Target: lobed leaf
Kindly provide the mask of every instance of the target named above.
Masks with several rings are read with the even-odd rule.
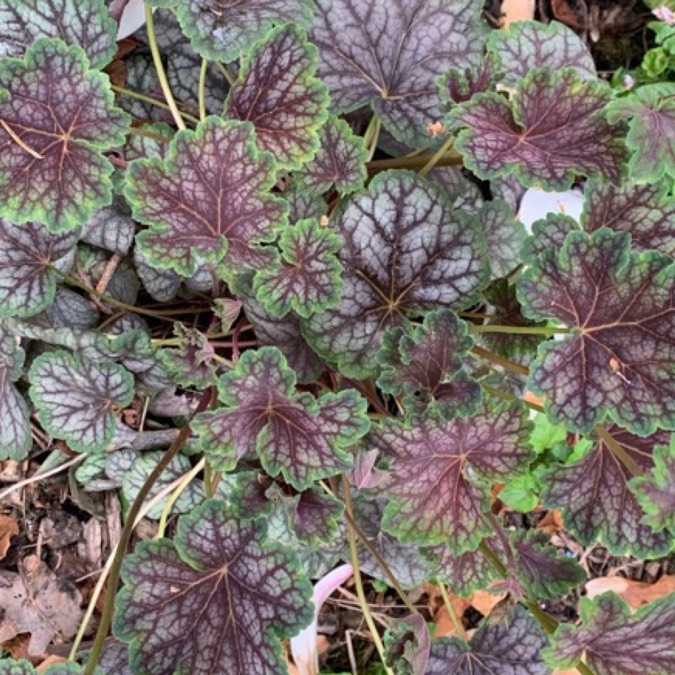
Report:
[[[255,128],[257,142],[261,149],[269,151],[284,171],[298,169],[316,154],[319,147],[319,130],[328,117],[329,94],[326,85],[315,77],[317,62],[316,47],[307,41],[305,33],[292,23],[273,31],[253,46],[241,66],[237,79],[231,89],[225,104],[224,118],[251,121]]]
[[[201,675],[214,673],[286,675],[287,667],[282,655],[281,639],[294,635],[312,620],[311,585],[299,570],[296,557],[285,547],[267,542],[265,524],[260,521],[245,522],[234,517],[221,502],[210,500],[180,519],[174,540],[142,541],[125,561],[121,572],[125,585],[117,599],[113,628],[115,636],[130,643],[131,668],[136,673],[191,673]]]
[[[483,239],[472,218],[455,210],[439,188],[413,173],[406,171],[389,171],[378,174],[371,182],[368,190],[350,197],[331,226],[344,240],[340,258],[343,265],[343,290],[340,304],[334,309],[312,315],[303,325],[303,331],[311,345],[319,354],[336,362],[341,374],[361,378],[374,374],[377,369],[377,353],[385,332],[391,328],[408,326],[410,318],[436,308],[451,307],[459,309],[469,306],[477,299],[480,288],[485,284],[488,271]]]
[[[417,613],[394,621],[387,630],[384,637],[384,645],[387,664],[393,669],[394,675],[425,675],[431,646],[431,640],[428,627],[424,618],[421,614]]]
[[[71,230],[86,222],[94,209],[111,203],[113,166],[101,153],[123,143],[130,122],[127,114],[113,106],[113,96],[107,76],[91,69],[85,53],[79,46],[68,46],[56,38],[39,38],[29,47],[23,59],[6,58],[0,61],[0,117],[3,123],[0,133],[0,215],[16,223],[32,221],[43,223],[54,233]]]
[[[342,288],[341,265],[336,254],[341,246],[340,238],[328,228],[324,228],[315,220],[302,220],[283,230],[279,242],[283,259],[276,259],[271,265],[258,271],[254,279],[253,288],[258,299],[272,316],[283,317],[292,309],[300,316],[306,318],[315,312],[331,308],[339,303]]]
[[[249,453],[257,453],[266,472],[272,476],[280,474],[298,490],[305,490],[316,480],[337,474],[351,467],[353,459],[345,448],[355,442],[367,432],[369,425],[365,401],[353,390],[344,390],[336,394],[328,393],[317,399],[307,393],[295,394],[296,377],[279,350],[270,346],[243,353],[233,370],[222,376],[219,381],[219,397],[224,407],[215,411],[201,414],[195,419],[194,428],[200,437],[202,447],[215,466],[225,470],[231,470],[240,458]]]
[[[576,175],[597,176],[617,184],[622,176],[625,150],[620,138],[621,128],[610,124],[604,119],[604,110],[612,95],[608,84],[598,80],[581,80],[576,71],[569,69],[555,71],[548,68],[534,69],[517,84],[511,101],[495,93],[476,94],[471,100],[453,108],[448,117],[449,125],[464,127],[457,137],[454,147],[464,155],[464,164],[482,179],[492,179],[512,173],[524,186],[541,186],[550,190],[567,189]]]
[[[137,236],[137,243],[153,265],[174,270],[185,277],[195,273],[198,257],[219,262],[224,259],[222,272],[231,273],[239,267],[249,268],[264,264],[270,256],[256,244],[275,238],[274,228],[285,225],[286,209],[284,202],[268,193],[274,182],[275,167],[271,156],[256,149],[252,124],[207,117],[194,131],[179,131],[172,141],[167,159],[139,159],[131,162],[128,169],[126,195],[132,205],[134,218],[151,227]]]
[[[290,524],[291,528],[299,540],[309,547],[314,547],[324,543],[330,544],[335,540],[344,510],[342,502],[318,488],[311,488],[295,496],[292,501],[292,509],[290,513]]]
[[[464,598],[468,598],[474,591],[487,589],[499,576],[494,567],[479,549],[471,550],[457,554],[450,549],[446,543],[435,547],[428,552],[431,560],[435,579],[448,584],[454,593]],[[492,550],[499,550],[499,542],[493,537],[487,540]]]
[[[518,281],[518,294],[526,316],[535,319],[553,318],[574,330],[561,341],[547,341],[540,346],[538,358],[532,365],[529,388],[546,399],[546,410],[551,420],[583,434],[608,417],[630,431],[645,436],[659,427],[675,429],[675,380],[672,376],[675,356],[675,265],[670,259],[652,252],[637,254],[630,250],[630,240],[627,234],[615,233],[603,228],[590,235],[582,232],[570,232],[560,253],[549,248]]]
[[[40,413],[40,423],[49,434],[67,441],[74,451],[91,452],[104,449],[113,436],[116,422],[113,408],[129,406],[134,396],[133,376],[122,367],[113,363],[96,363],[80,356],[74,356],[62,351],[51,351],[38,356],[31,366],[29,373],[31,399]]]
[[[480,7],[470,0],[401,0],[393,4],[387,0],[318,0],[316,15],[310,36],[320,51],[319,74],[329,87],[335,113],[344,113],[370,105],[385,127],[397,140],[414,147],[428,147],[433,141],[427,127],[439,118],[437,80],[449,67],[462,68],[478,65],[485,41],[485,27],[480,16]]]
[[[475,68],[467,68],[463,70],[452,68],[445,72],[438,81],[440,100],[445,113],[455,105],[470,100],[475,94],[494,90],[501,77],[499,62],[494,53],[489,52],[483,59],[480,65]]]

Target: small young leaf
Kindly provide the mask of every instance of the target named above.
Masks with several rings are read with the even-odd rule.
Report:
[[[0,57],[22,57],[31,44],[41,37],[61,38],[65,43],[82,47],[93,67],[101,69],[112,60],[116,50],[117,25],[109,13],[105,0],[0,0]]]
[[[620,128],[606,123],[604,110],[612,95],[609,85],[599,80],[583,81],[572,68],[555,71],[544,68],[533,70],[517,84],[515,93],[511,101],[498,94],[477,94],[471,100],[453,108],[448,119],[449,125],[466,127],[457,136],[455,147],[464,154],[465,165],[483,179],[491,179],[511,173],[525,186],[542,186],[548,189],[567,189],[576,175],[599,176],[616,183],[621,180],[625,150],[620,138]]]
[[[335,113],[344,113],[369,105],[396,139],[414,147],[428,147],[433,140],[426,126],[439,118],[436,79],[450,67],[464,68],[478,65],[485,41],[485,27],[480,16],[480,7],[470,0],[440,0],[430,4],[422,0],[408,0],[392,3],[387,0],[318,0],[316,16],[310,35],[320,51],[319,74],[329,86]]]
[[[328,117],[329,96],[326,85],[315,77],[317,58],[316,48],[306,40],[306,35],[297,26],[290,24],[273,31],[262,40],[254,45],[243,63],[225,104],[224,118],[253,122],[258,145],[272,154],[283,171],[298,169],[316,154],[319,147],[318,131]]]
[[[67,441],[74,451],[91,452],[103,449],[111,439],[115,430],[115,418],[113,407],[124,407],[130,404],[134,396],[133,376],[119,365],[112,363],[97,363],[78,356],[73,356],[63,351],[51,351],[37,357],[30,368],[29,379],[31,383],[30,396],[39,411],[41,424],[48,433]]]
[[[631,177],[638,183],[653,183],[662,179],[675,180],[675,88],[671,83],[667,96],[649,86],[639,88],[637,92],[628,97],[612,101],[607,107],[609,122],[615,122],[619,120],[630,119],[626,143],[632,152],[629,168]]]
[[[458,309],[469,306],[475,301],[488,273],[483,237],[472,218],[456,210],[437,186],[409,171],[387,171],[377,175],[366,191],[350,197],[332,226],[345,242],[339,255],[344,267],[343,278],[344,287],[340,304],[334,309],[312,315],[303,325],[303,331],[311,345],[321,354],[336,361],[341,372],[347,376],[364,377],[377,372],[377,352],[384,334],[390,328],[408,325],[408,319],[433,309],[451,306]]]
[[[309,0],[241,0],[234,4],[229,0],[152,0],[152,5],[175,8],[176,14],[183,31],[190,39],[195,50],[203,57],[214,61],[233,62],[249,49],[252,42],[265,36],[273,26],[292,21],[306,28],[311,23],[313,12],[313,3]]]
[[[315,312],[332,308],[339,302],[342,288],[341,265],[336,254],[341,246],[340,238],[328,228],[321,227],[317,220],[302,220],[284,229],[279,242],[283,258],[256,273],[253,287],[258,299],[273,316],[284,317],[292,308],[299,316],[307,318]]]
[[[654,466],[652,474],[632,479],[629,483],[629,487],[636,497],[645,514],[642,521],[658,532],[666,528],[675,533],[675,483],[672,478],[675,474],[675,440],[671,440],[670,446],[661,446],[654,449]]]
[[[500,491],[498,496],[501,501],[513,510],[523,513],[527,513],[534,510],[539,502],[538,491],[539,485],[535,477],[531,473],[526,475],[518,476],[509,480]]]
[[[614,555],[625,555],[629,553],[643,557],[654,557],[668,552],[672,542],[667,532],[655,533],[642,522],[644,514],[637,499],[630,490],[628,483],[632,475],[602,440],[598,440],[587,453],[577,460],[565,465],[554,465],[543,477],[542,501],[547,507],[561,509],[566,526],[584,545],[590,545],[599,539]],[[643,438],[614,427],[609,427],[610,433],[642,471],[649,472],[653,466],[653,446],[668,443],[670,434],[662,432]]]
[[[3,123],[0,138],[0,215],[18,223],[33,221],[43,223],[53,232],[69,231],[86,222],[94,208],[111,203],[113,165],[102,155],[104,151],[123,144],[129,121],[128,115],[113,106],[113,96],[107,76],[91,69],[86,56],[79,46],[68,47],[60,39],[40,38],[31,45],[22,60],[8,58],[0,61],[0,115]]]
[[[20,379],[25,356],[23,349],[19,345],[18,338],[0,323],[0,460],[9,459],[19,460],[24,459],[31,446],[32,440],[28,408],[23,398],[13,383]]]
[[[445,419],[450,419],[456,415],[465,416],[474,412],[481,396],[480,387],[463,369],[463,358],[473,346],[473,340],[469,337],[467,327],[450,309],[427,313],[422,325],[416,327],[411,336],[396,328],[385,334],[378,358],[383,370],[377,381],[378,386],[385,392],[397,395],[403,394],[402,402],[409,414],[438,414]]]
[[[489,506],[487,483],[508,478],[529,465],[531,452],[527,444],[530,426],[520,407],[503,405],[492,409],[484,404],[476,414],[466,419],[458,418],[448,422],[424,418],[410,427],[385,419],[368,438],[392,463],[389,491],[390,499],[385,510],[383,525],[386,530],[407,541],[428,544],[446,542],[458,554],[474,548],[491,529],[482,516]],[[485,480],[480,484],[478,476]]]
[[[312,588],[305,576],[299,572],[297,559],[289,549],[267,541],[265,524],[260,521],[244,522],[234,517],[221,502],[210,500],[180,519],[174,540],[141,542],[125,561],[122,572],[125,585],[117,598],[113,629],[115,636],[130,643],[131,670],[140,673],[265,673],[271,675],[287,675],[287,666],[282,656],[281,639],[295,634],[313,620]]]
[[[454,105],[470,100],[474,94],[492,91],[501,78],[498,61],[493,53],[488,53],[478,68],[467,68],[462,71],[451,67],[439,80],[439,95],[445,112],[449,111]]]
[[[216,364],[212,363],[215,354],[215,350],[204,334],[193,329],[187,329],[181,324],[175,324],[175,331],[181,343],[177,349],[167,349],[160,352],[159,357],[166,369],[173,377],[175,382],[182,387],[195,387],[203,389],[216,384]]]
[[[38,672],[29,661],[25,660],[4,659],[0,661],[0,675],[38,675]],[[56,663],[39,672],[43,675],[80,675],[84,672],[82,666],[73,662]],[[94,671],[94,675],[105,675],[105,671],[98,667]],[[123,675],[121,672],[116,675]]]
[[[611,591],[600,595],[592,600],[582,597],[579,602],[582,624],[578,627],[567,624],[560,625],[553,636],[553,646],[544,651],[544,656],[549,663],[563,669],[574,668],[584,653],[587,666],[599,675],[668,675],[673,672],[675,660],[675,593],[642,607],[632,614],[627,604]]]
[[[347,122],[332,115],[319,131],[319,149],[316,155],[294,175],[299,187],[313,194],[323,194],[333,187],[342,195],[347,195],[362,188],[367,178],[366,162],[368,153],[362,137],[355,135]]]
[[[366,412],[366,401],[353,390],[344,390],[336,394],[330,393],[316,399],[307,393],[295,394],[296,377],[279,350],[270,346],[254,351],[248,351],[243,354],[232,371],[222,376],[219,381],[219,399],[226,406],[216,411],[199,414],[193,427],[199,435],[202,446],[214,465],[224,470],[231,470],[245,454],[257,452],[266,471],[272,476],[280,474],[298,490],[305,490],[316,480],[337,474],[351,467],[353,458],[345,449],[368,431],[369,421]]]
[[[596,79],[596,72],[592,54],[576,33],[565,25],[556,21],[545,24],[538,21],[519,21],[512,24],[508,30],[492,31],[488,43],[488,51],[496,55],[502,68],[504,75],[501,81],[508,86],[514,86],[521,79],[526,77],[532,69],[546,66],[552,70],[572,68],[584,79]]]
[[[54,300],[58,275],[50,265],[57,265],[73,252],[77,243],[77,232],[58,235],[53,235],[40,225],[32,223],[21,226],[13,225],[6,220],[0,218],[0,315],[26,317],[35,315],[47,308]]]
[[[274,182],[274,162],[268,153],[260,154],[256,148],[252,124],[207,117],[194,131],[179,131],[173,139],[167,160],[143,159],[132,161],[128,169],[126,194],[132,205],[134,218],[151,227],[137,236],[137,242],[152,264],[162,268],[170,268],[185,276],[191,276],[196,270],[198,256],[217,262],[225,258],[225,273],[264,264],[270,258],[256,243],[274,238],[274,227],[285,224],[286,210],[284,202],[268,193]]]
[[[384,637],[384,645],[387,664],[393,669],[394,675],[425,675],[431,646],[431,640],[428,628],[422,614],[416,613],[394,621],[387,630]]]
[[[651,252],[637,254],[630,251],[630,236],[603,228],[590,235],[583,232],[570,232],[561,252],[549,249],[518,280],[518,294],[526,315],[535,319],[553,318],[576,330],[561,341],[547,341],[540,346],[538,357],[532,367],[529,386],[532,391],[546,397],[546,410],[551,420],[581,433],[587,432],[608,417],[629,430],[641,435],[652,433],[658,427],[675,429],[675,381],[666,365],[675,361],[675,305],[672,300],[675,289],[675,265],[671,259]]]
[[[484,620],[468,644],[457,638],[442,638],[432,644],[426,675],[506,675],[548,675],[550,670],[542,659],[541,652],[548,643],[546,637],[534,619],[521,607],[517,607],[499,623],[492,623]]]

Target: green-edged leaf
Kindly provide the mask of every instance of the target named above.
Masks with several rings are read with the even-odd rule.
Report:
[[[652,252],[637,254],[631,251],[629,236],[602,228],[590,235],[580,231],[568,234],[561,252],[547,250],[518,281],[518,294],[526,315],[536,319],[552,318],[572,328],[573,332],[561,341],[548,341],[540,346],[538,357],[531,368],[530,389],[546,397],[546,410],[551,420],[583,434],[608,417],[629,430],[645,436],[659,427],[675,429],[675,264],[671,259]]]
[[[21,57],[39,37],[60,38],[70,45],[77,45],[84,50],[93,67],[102,68],[112,60],[116,50],[117,25],[109,13],[105,0],[0,0],[0,57]]]
[[[0,660],[0,675],[38,675],[38,672],[30,662],[24,659],[19,660],[9,659]],[[82,666],[73,662],[62,662],[50,666],[45,669],[39,671],[45,675],[80,675],[84,672]],[[105,675],[105,671],[98,667],[94,671],[94,675]],[[119,673],[115,675],[123,675]]]
[[[535,476],[531,474],[526,474],[521,476],[517,476],[509,480],[499,492],[499,500],[515,511],[523,513],[527,513],[534,510],[537,506],[539,502],[539,484]]]
[[[675,440],[671,440],[670,446],[661,446],[656,448],[653,455],[654,463],[653,472],[649,475],[632,479],[629,484],[631,490],[635,495],[644,513],[642,521],[656,531],[660,531],[666,528],[675,533],[675,483],[672,479],[675,475]]]
[[[313,194],[295,187],[284,192],[282,196],[289,206],[289,214],[288,219],[291,224],[303,219],[320,219],[327,214],[328,206],[324,199],[319,195]]]
[[[393,669],[394,675],[425,675],[431,646],[430,634],[424,618],[421,614],[417,613],[394,621],[387,630],[384,637],[384,645],[387,664]]]
[[[482,231],[485,237],[490,264],[493,278],[505,277],[519,265],[521,259],[520,250],[527,236],[524,225],[516,219],[513,210],[506,202],[497,200],[484,203],[476,215],[480,222]]]
[[[584,545],[590,545],[599,539],[614,555],[632,554],[643,557],[657,556],[666,553],[673,543],[667,533],[655,533],[642,522],[644,512],[628,485],[632,475],[601,439],[579,460],[563,465],[555,465],[543,477],[542,501],[548,507],[561,509],[566,526]],[[662,432],[643,438],[610,426],[609,431],[627,454],[643,472],[649,472],[653,467],[653,446],[669,443],[670,434]]]
[[[409,171],[389,171],[378,174],[370,184],[368,190],[350,197],[331,226],[344,240],[340,255],[344,270],[342,299],[337,308],[313,315],[302,327],[311,345],[321,354],[336,361],[342,374],[359,377],[371,376],[377,369],[377,353],[384,333],[391,328],[408,325],[408,319],[435,308],[450,307],[459,309],[472,305],[486,281],[488,271],[483,238],[472,217],[456,210],[437,186]]]
[[[604,110],[613,95],[608,84],[598,80],[581,80],[576,71],[569,69],[557,71],[545,68],[533,70],[517,84],[513,97],[510,101],[496,93],[477,94],[471,100],[453,108],[449,115],[449,124],[463,126],[454,146],[464,155],[464,164],[481,178],[491,179],[511,173],[525,186],[541,186],[550,190],[567,189],[576,175],[600,176],[617,184],[621,180],[625,150],[620,137],[621,127],[611,125],[604,119]]]
[[[297,538],[307,546],[314,547],[322,543],[331,543],[335,538],[344,509],[342,502],[318,488],[311,488],[294,497],[290,516],[290,526]]]
[[[138,456],[133,462],[124,475],[121,487],[125,499],[128,504],[133,503],[151,473],[156,467],[164,455],[164,451],[151,451]],[[146,499],[146,503],[165,488],[191,470],[190,460],[182,454],[173,458],[151,490]],[[192,480],[182,492],[171,508],[172,513],[186,513],[201,503],[205,498],[205,490],[201,481]],[[158,520],[161,516],[169,497],[166,497],[153,506],[145,516],[150,519]]]
[[[475,94],[494,90],[501,77],[498,60],[493,53],[488,53],[477,68],[467,68],[463,70],[452,68],[442,75],[438,81],[439,85],[439,94],[444,113],[450,110],[453,105],[467,101]]]
[[[626,143],[632,152],[629,167],[631,177],[638,183],[651,183],[663,179],[675,180],[675,86],[671,85],[667,95],[648,86],[639,88],[636,93],[628,97],[611,102],[607,108],[609,120],[613,122],[619,120],[630,119]]]
[[[23,60],[8,58],[0,61],[0,115],[3,125],[0,131],[0,215],[18,223],[34,221],[46,224],[51,231],[60,232],[74,228],[86,222],[95,207],[109,204],[112,193],[112,165],[101,153],[123,143],[129,122],[129,116],[113,106],[113,96],[107,76],[92,70],[82,49],[76,46],[68,47],[59,39],[39,38],[27,51]]]
[[[431,549],[429,554],[432,560],[435,578],[449,585],[454,594],[467,598],[476,590],[486,590],[494,580],[500,577],[493,566],[479,549],[458,554],[454,553],[445,543]],[[489,539],[489,544],[493,552],[499,543]]]
[[[669,195],[667,181],[640,185],[626,184],[620,187],[606,186],[592,182],[586,189],[584,207],[581,218],[582,228],[589,232],[605,227],[630,233],[632,246],[635,250],[656,250],[675,258],[675,197]]]
[[[287,675],[287,666],[282,656],[281,639],[295,634],[312,620],[311,585],[300,571],[294,554],[284,547],[267,542],[265,524],[260,521],[244,522],[233,516],[222,502],[211,500],[180,519],[174,540],[163,539],[139,544],[123,565],[122,574],[125,585],[117,599],[113,628],[114,635],[130,643],[130,659],[132,670],[139,673],[189,673],[203,675],[214,673]]]
[[[506,30],[492,31],[488,43],[488,50],[497,56],[503,73],[501,80],[506,86],[513,86],[535,68],[546,67],[556,70],[572,67],[583,79],[593,79],[597,77],[593,58],[589,50],[576,33],[565,25],[556,21],[545,24],[538,21],[517,21]]]
[[[14,384],[21,376],[25,355],[17,337],[0,323],[0,460],[9,459],[20,460],[24,458],[31,446],[32,440],[28,408],[22,396],[16,388]]]
[[[196,272],[198,256],[218,262],[224,258],[225,273],[262,265],[270,258],[256,243],[274,238],[274,227],[285,224],[286,210],[285,203],[268,193],[274,183],[274,162],[267,153],[261,154],[256,149],[252,124],[207,117],[194,131],[179,131],[173,139],[167,160],[143,159],[131,161],[128,171],[126,194],[132,205],[134,218],[151,227],[137,236],[138,243],[153,265],[173,269],[186,277]]]
[[[398,327],[385,334],[378,358],[383,370],[376,383],[383,391],[396,395],[403,394],[403,404],[409,414],[438,414],[446,420],[458,415],[465,416],[474,412],[481,396],[480,387],[476,381],[467,374],[463,367],[463,359],[474,344],[469,336],[467,326],[451,310],[440,310],[427,314],[422,325],[417,326],[410,336]]]
[[[41,225],[29,223],[24,226],[16,226],[4,219],[0,219],[0,315],[26,317],[35,315],[47,308],[54,300],[58,276],[51,266],[59,267],[59,262],[63,263],[63,258],[69,258],[72,263],[72,254],[77,243],[77,232],[58,235],[51,234]]]
[[[480,16],[480,6],[470,0],[438,0],[432,3],[421,0],[408,0],[392,3],[387,0],[318,0],[316,16],[310,36],[320,51],[319,74],[329,86],[335,112],[343,113],[370,105],[396,139],[414,147],[427,147],[433,142],[427,126],[439,118],[437,78],[451,67],[462,69],[478,65],[485,41],[485,27]]]
[[[391,463],[391,476],[388,488],[390,499],[385,510],[383,526],[393,534],[408,541],[429,544],[446,542],[457,555],[473,548],[492,530],[482,515],[489,507],[488,482],[502,481],[529,465],[531,454],[527,441],[531,426],[520,407],[504,405],[491,409],[484,403],[476,414],[466,419],[458,418],[448,422],[436,419],[423,419],[408,427],[387,419],[372,431],[369,439]]]
[[[279,350],[272,347],[264,347],[256,351],[244,352],[234,368],[219,379],[219,398],[225,407],[213,412],[202,413],[196,418],[194,427],[199,435],[202,446],[214,465],[225,470],[232,470],[239,458],[249,453],[257,452],[266,471],[273,476],[280,474],[298,490],[306,489],[316,480],[337,474],[351,467],[353,458],[345,449],[368,431],[369,423],[366,413],[366,401],[353,390],[344,390],[336,394],[329,393],[317,399],[306,393],[295,394],[296,377]]]
[[[168,155],[171,141],[175,135],[175,130],[167,124],[161,123],[153,123],[132,127],[136,130],[129,134],[126,140],[123,150],[125,160],[129,162],[135,159],[151,158],[166,159]]]
[[[513,535],[511,544],[515,555],[515,575],[517,579],[531,598],[556,598],[564,595],[572,588],[586,581],[586,575],[583,569],[574,559],[558,556],[547,535],[543,532],[534,529],[527,532],[518,532]]]
[[[113,408],[129,406],[134,396],[133,376],[119,365],[112,363],[98,363],[79,356],[74,356],[62,351],[51,351],[37,357],[30,368],[29,379],[31,383],[30,396],[40,414],[40,423],[49,434],[65,440],[76,451],[92,452],[103,449],[113,437],[116,422]]]
[[[230,0],[151,0],[154,5],[174,7],[183,32],[189,37],[195,50],[204,57],[211,60],[230,62],[239,58],[241,54],[249,49],[252,42],[265,36],[273,26],[293,22],[305,27],[311,23],[313,12],[312,0],[241,0],[235,3]]]
[[[498,623],[483,621],[468,644],[457,638],[442,638],[432,644],[426,675],[527,675],[548,675],[550,670],[542,659],[541,652],[549,642],[534,619],[521,607],[517,607]]]
[[[159,357],[166,370],[171,374],[177,384],[183,387],[189,387],[193,386],[203,389],[216,384],[216,364],[212,362],[216,351],[204,334],[196,330],[185,328],[184,324],[177,323],[174,328],[179,340],[179,345],[177,349],[168,349],[160,352]]]
[[[261,41],[254,45],[243,63],[225,104],[224,117],[252,122],[255,128],[258,145],[272,154],[283,171],[296,170],[314,156],[319,147],[319,130],[328,117],[329,96],[326,85],[315,77],[317,60],[316,48],[307,41],[305,33],[296,26],[291,24],[273,31]]]
[[[253,287],[258,299],[273,316],[283,317],[292,309],[300,316],[308,317],[315,312],[331,308],[339,303],[342,288],[341,265],[336,254],[341,246],[340,238],[327,227],[322,227],[317,220],[302,220],[283,230],[279,243],[283,257],[256,273]]]
[[[349,194],[362,188],[367,178],[366,162],[368,153],[362,137],[354,134],[348,122],[332,115],[319,131],[319,151],[294,177],[301,188],[313,194],[323,194],[333,187],[342,195]]]
[[[145,290],[152,298],[158,302],[168,302],[176,297],[181,287],[181,284],[184,279],[171,269],[161,269],[154,266],[148,261],[148,258],[140,247],[136,246],[133,253],[133,260],[135,268]]]
[[[586,665],[598,675],[668,675],[673,672],[675,660],[675,593],[642,607],[633,614],[626,603],[614,593],[608,592],[591,599],[580,597],[579,606],[582,623],[577,627],[567,624],[560,625],[553,636],[553,645],[544,652],[545,659],[553,665],[564,669],[576,667],[584,653]]]

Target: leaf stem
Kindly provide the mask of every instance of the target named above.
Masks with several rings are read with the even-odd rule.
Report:
[[[372,172],[393,168],[408,168],[412,169],[424,167],[433,155],[429,153],[425,153],[412,157],[391,158],[368,161],[368,170]],[[455,153],[451,152],[436,161],[434,166],[461,166],[463,163],[462,157]]]
[[[480,325],[469,323],[469,329],[471,333],[494,333],[511,334],[534,335],[546,335],[565,334],[570,332],[567,327],[548,327],[524,326],[488,325]]]
[[[521,375],[529,376],[529,369],[526,367],[497,355],[486,349],[478,345],[474,345],[471,351],[473,355],[501,366],[506,369]]]
[[[466,644],[466,637],[462,626],[456,613],[453,608],[446,588],[444,584],[440,583],[438,586],[447,612],[451,620],[459,639]]]
[[[170,87],[162,61],[157,42],[152,9],[149,2],[145,1],[145,7],[146,29],[147,30],[148,40],[159,82],[167,104],[171,112],[177,127],[181,130],[185,130],[186,126],[172,93]]]
[[[206,460],[203,457],[192,469],[183,476],[180,482],[167,501],[162,511],[158,525],[158,530],[155,538],[159,539],[163,537],[165,532],[170,512],[177,500],[197,474],[204,469]]]
[[[447,152],[449,152],[454,144],[455,140],[454,136],[450,135],[438,149],[433,154],[420,170],[419,173],[421,176],[425,176],[436,166],[440,159],[444,157]]]
[[[83,671],[83,675],[93,675],[103,649],[105,638],[111,625],[117,586],[119,581],[121,565],[130,541],[136,519],[143,508],[143,504],[155,483],[172,460],[178,453],[190,435],[190,422],[180,429],[178,436],[151,473],[139,492],[128,512],[126,521],[121,533],[117,548],[110,569],[108,588],[97,632],[86,664]],[[208,388],[202,395],[193,416],[207,408],[212,396],[212,388]]]
[[[488,393],[503,400],[510,401],[516,401],[537,412],[544,413],[545,411],[544,407],[540,405],[524,399],[522,399],[515,395],[509,392],[505,392],[488,385],[481,383],[481,387]]]
[[[368,627],[385,670],[388,675],[394,675],[392,670],[387,666],[386,662],[384,648],[380,636],[369,609],[362,581],[357,553],[355,531],[349,526],[348,531],[349,548],[354,579],[358,598],[365,621]],[[346,510],[351,513],[351,505],[350,486],[347,477],[343,475],[343,484]],[[92,673],[85,673],[85,675],[92,675]]]
[[[601,425],[596,425],[595,432],[608,447],[611,453],[618,459],[620,463],[624,465],[633,476],[641,476],[643,472],[638,465],[619,442],[613,437],[605,427]]]
[[[198,103],[200,120],[204,120],[206,116],[206,106],[205,95],[206,79],[208,67],[208,59],[202,59],[199,78],[198,91]]]
[[[227,81],[230,87],[233,87],[236,81],[235,77],[227,65],[220,62],[216,62],[217,66]]]
[[[128,96],[154,106],[170,111],[170,107],[165,103],[152,97],[130,89],[116,85],[111,85],[112,90],[119,94]],[[199,123],[199,119],[188,113],[182,112],[183,118],[195,124]],[[137,127],[132,127],[131,133],[136,133],[132,130]]]
[[[368,149],[367,162],[370,162],[376,151],[381,129],[381,121],[378,115],[373,115],[364,134],[364,142]]]

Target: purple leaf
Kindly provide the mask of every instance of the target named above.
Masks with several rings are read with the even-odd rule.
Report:
[[[590,235],[582,232],[570,232],[561,251],[547,250],[518,281],[518,294],[526,315],[535,319],[552,318],[574,330],[561,341],[547,341],[539,348],[539,355],[531,370],[530,389],[546,398],[547,413],[552,421],[584,434],[608,417],[625,428],[641,435],[651,434],[657,427],[675,428],[675,381],[670,375],[670,365],[675,359],[675,266],[671,259],[650,252],[639,254],[632,252],[628,235],[601,229]]]
[[[385,653],[387,664],[393,668],[394,675],[425,675],[431,646],[431,637],[424,617],[420,614],[416,613],[403,618],[393,621],[385,633],[384,640]]]
[[[488,53],[478,68],[468,68],[463,71],[453,68],[449,69],[439,80],[439,95],[446,111],[451,109],[454,105],[470,100],[474,94],[493,91],[501,76],[498,60],[493,53]]]
[[[0,322],[0,460],[9,459],[20,460],[24,459],[32,444],[32,440],[29,410],[23,398],[13,383],[21,377],[25,354],[16,336]]]
[[[604,118],[604,110],[613,93],[606,83],[598,80],[582,81],[574,70],[535,69],[517,84],[515,93],[510,101],[499,94],[477,94],[471,100],[456,107],[449,113],[449,124],[464,127],[458,136],[454,147],[464,154],[464,164],[482,179],[493,179],[513,172],[522,185],[543,187],[551,190],[568,188],[576,175],[599,176],[616,183],[622,178],[625,150],[620,138],[621,128],[608,124]]]

